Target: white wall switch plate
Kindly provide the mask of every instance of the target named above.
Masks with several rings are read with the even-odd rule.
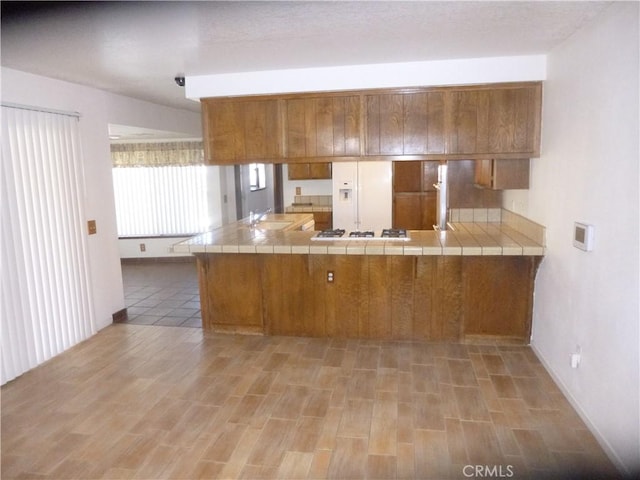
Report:
[[[579,223],[581,222],[575,222],[574,225],[573,244],[575,247],[585,251],[589,251],[593,250],[594,236],[594,226],[589,224]]]

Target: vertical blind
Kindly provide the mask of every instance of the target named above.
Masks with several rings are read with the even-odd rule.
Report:
[[[206,231],[209,226],[209,214],[207,196],[207,167],[202,165],[184,166],[128,167],[113,167],[113,174],[118,236],[148,236],[193,234]]]
[[[84,224],[84,182],[78,130],[78,118],[68,115],[3,106],[2,110],[1,235],[1,287],[2,295],[0,343],[2,350],[1,380],[3,384],[87,338],[95,332],[93,305],[89,281],[89,266]]]

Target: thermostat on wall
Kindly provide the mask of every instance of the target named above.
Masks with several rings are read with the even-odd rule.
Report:
[[[574,232],[573,245],[577,248],[587,251],[593,250],[594,232],[594,227],[595,226],[578,222],[574,222]]]

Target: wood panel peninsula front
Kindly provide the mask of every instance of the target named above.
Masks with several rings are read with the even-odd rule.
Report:
[[[274,335],[466,342],[484,340],[529,343],[535,274],[544,254],[544,228],[505,210],[495,209],[499,212],[474,221],[463,218],[475,214],[462,212],[447,231],[410,231],[409,241],[369,239],[313,241],[314,231],[299,229],[313,219],[311,214],[280,214],[267,216],[254,227],[245,219],[192,238],[174,246],[175,252],[191,252],[197,257],[203,328],[210,331]]]

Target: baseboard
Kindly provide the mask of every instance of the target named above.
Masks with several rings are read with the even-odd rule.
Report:
[[[127,321],[128,317],[127,308],[123,308],[112,315],[112,319],[113,323],[123,323]]]
[[[497,335],[477,335],[464,335],[461,343],[476,345],[499,345],[503,346],[516,345],[528,345],[529,343],[527,340],[521,337]]]
[[[626,467],[621,461],[606,439],[602,436],[598,429],[590,420],[588,416],[566,386],[556,374],[544,358],[539,350],[531,343],[530,347],[538,359],[544,367],[560,390],[593,435],[598,443],[602,448],[607,456],[624,478],[631,478],[632,472],[627,471]]]
[[[142,257],[120,258],[121,264],[143,264],[166,263],[195,263],[197,258],[193,255],[187,255],[185,256],[177,256],[155,257]]]

